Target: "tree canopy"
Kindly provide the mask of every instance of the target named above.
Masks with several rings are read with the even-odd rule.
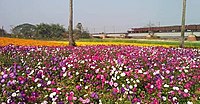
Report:
[[[52,24],[42,23],[34,25],[33,24],[25,23],[23,24],[21,24],[16,26],[11,30],[13,35],[12,35],[13,37],[26,38],[31,38],[48,39],[54,38],[61,39],[70,37],[67,35],[69,35],[69,31],[66,30],[63,25],[57,24]],[[83,27],[81,23],[78,23],[76,27],[73,31],[74,31],[73,33],[75,37],[75,39],[84,38],[90,38],[89,33],[83,29]]]
[[[11,30],[13,34],[17,35],[17,37],[34,37],[34,36],[36,33],[36,26],[31,24],[25,23],[26,24],[22,24],[15,27]]]

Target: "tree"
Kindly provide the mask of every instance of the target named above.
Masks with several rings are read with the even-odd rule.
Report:
[[[75,27],[73,34],[74,32],[74,38],[75,40],[80,38],[83,31],[83,28],[81,23],[79,23],[76,25],[76,29]]]
[[[186,8],[186,0],[183,0],[183,4],[182,15],[182,20],[181,33],[181,40],[180,47],[183,48],[184,47],[185,35],[184,37],[185,31],[185,22]]]
[[[56,38],[60,38],[64,36],[63,35],[66,31],[64,27],[64,26],[57,24],[52,24],[50,25],[51,31],[51,36]]]
[[[69,5],[70,10],[69,13],[70,11],[69,18],[69,25],[68,29],[69,33],[69,45],[72,46],[76,46],[75,39],[74,41],[73,34],[73,0],[70,0]]]
[[[6,36],[7,35],[5,30],[2,28],[4,27],[0,28],[0,36]]]
[[[35,37],[44,38],[51,38],[52,37],[51,34],[51,26],[49,24],[42,23],[38,25],[37,26],[37,36]]]
[[[82,23],[78,23],[76,26],[76,28],[80,33],[81,34],[83,32],[83,28]]]
[[[63,37],[63,33],[64,34],[66,30],[65,29],[62,25],[56,24],[46,24],[42,23],[42,24],[37,25],[37,30],[36,28],[37,32],[37,37],[42,38],[59,38]]]
[[[30,37],[28,38],[33,37],[34,37],[36,33],[36,26],[28,23],[24,23],[24,24],[19,25],[15,27],[11,30],[13,34],[14,34],[18,37]]]
[[[74,30],[74,37],[75,39],[84,38],[90,38],[90,35],[88,31],[83,29],[83,27],[82,23],[78,23],[76,26],[76,28]]]

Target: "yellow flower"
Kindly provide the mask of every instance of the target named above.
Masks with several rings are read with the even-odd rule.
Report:
[[[64,41],[44,41],[40,40],[26,39],[10,38],[8,38],[0,37],[0,46],[4,46],[12,44],[14,45],[27,46],[68,46],[68,42]],[[134,43],[129,43],[113,42],[77,42],[75,43],[79,46],[85,46],[100,45],[125,45],[140,46],[146,47],[151,46],[160,46],[167,47],[171,47],[174,45],[164,45],[154,44],[150,44]]]

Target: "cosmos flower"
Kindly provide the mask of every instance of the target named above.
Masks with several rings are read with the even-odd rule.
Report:
[[[18,101],[24,102],[41,103],[45,104],[48,103],[56,103],[60,104],[67,103],[71,104],[82,103],[94,103],[98,102],[103,104],[107,101],[114,102],[120,101],[138,103],[145,103],[149,104],[154,103],[162,103],[165,101],[172,103],[181,102],[183,98],[187,98],[184,103],[191,102],[190,99],[198,99],[199,84],[200,78],[200,51],[197,49],[181,49],[175,48],[153,47],[123,46],[101,46],[103,45],[95,46],[67,47],[57,46],[52,47],[36,46],[19,46],[10,45],[6,46],[0,46],[0,55],[2,56],[0,62],[0,89],[2,93],[0,94],[1,102],[10,103],[18,103]],[[2,59],[2,57],[11,59]]]

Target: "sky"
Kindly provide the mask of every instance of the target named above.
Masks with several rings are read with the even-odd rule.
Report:
[[[126,32],[129,28],[136,27],[142,27],[146,26],[150,23],[157,25],[155,26],[181,25],[182,5],[182,0],[74,0],[74,27],[78,23],[82,23],[83,27],[88,30],[92,33],[103,32]],[[11,28],[20,24],[27,23],[35,24],[46,23],[52,23],[64,25],[66,29],[68,25],[69,5],[69,0],[0,0],[0,26],[7,30],[5,31],[9,32]],[[186,24],[200,24],[200,0],[187,0]]]

